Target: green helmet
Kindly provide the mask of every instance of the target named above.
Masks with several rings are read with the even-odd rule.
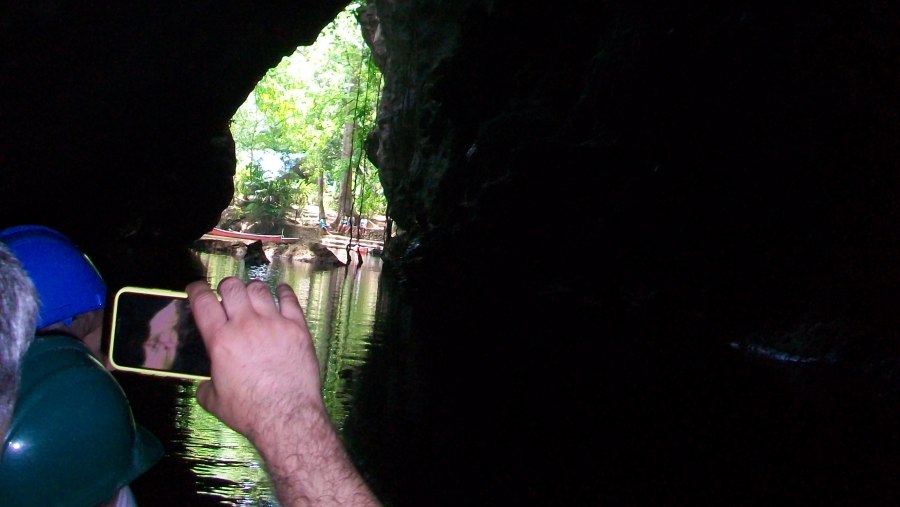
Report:
[[[23,359],[19,392],[12,420],[4,438],[0,466],[0,505],[94,506],[110,499],[118,489],[128,484],[158,461],[163,453],[162,445],[151,433],[135,424],[127,398],[114,378],[78,340],[63,336],[36,337]]]

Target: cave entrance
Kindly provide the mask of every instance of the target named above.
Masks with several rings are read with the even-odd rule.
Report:
[[[230,128],[235,141],[237,164],[234,180],[235,191],[231,204],[223,213],[218,226],[223,229],[266,234],[296,235],[296,228],[308,227],[323,228],[330,234],[347,234],[375,238],[384,230],[387,206],[376,168],[365,156],[363,147],[366,136],[374,127],[376,111],[382,87],[382,76],[363,37],[359,19],[360,5],[352,4],[323,29],[314,44],[300,47],[267,72],[232,118]]]

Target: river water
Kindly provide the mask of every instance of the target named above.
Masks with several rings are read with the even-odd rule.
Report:
[[[230,429],[200,407],[195,400],[196,382],[148,377],[116,372],[131,401],[135,419],[159,437],[167,451],[162,461],[131,485],[141,506],[172,505],[217,505],[272,506],[278,504],[258,455],[245,438]],[[212,287],[227,276],[264,280],[273,290],[282,281],[293,287],[305,312],[319,358],[326,406],[334,424],[340,431],[354,403],[349,386],[366,360],[372,337],[381,268],[381,258],[366,256],[363,264],[316,270],[309,264],[276,261],[268,265],[248,266],[240,259],[220,254],[198,253]]]

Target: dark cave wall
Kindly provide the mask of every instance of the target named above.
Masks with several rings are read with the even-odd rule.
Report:
[[[792,316],[811,311],[827,314],[898,286],[898,193],[897,8],[889,2],[766,5],[728,2],[714,6],[703,3],[615,2],[582,3],[549,12],[504,2],[470,2],[438,7],[431,2],[375,2],[381,20],[386,80],[379,125],[370,144],[370,157],[378,162],[394,220],[420,237],[416,247],[436,266],[454,266],[476,285],[499,263],[524,271],[551,259],[570,258],[538,292],[564,286],[595,293],[595,284],[636,305],[664,298],[695,312],[716,312],[731,323]],[[413,261],[422,256],[411,251],[408,276],[432,274],[427,284],[465,286]],[[562,240],[572,249],[570,257],[546,243]]]
[[[403,392],[385,392],[347,426],[358,433],[376,484],[401,505],[765,505],[780,502],[885,505],[899,498],[900,448],[896,447],[898,412],[898,212],[900,142],[898,116],[898,5],[887,2],[766,3],[758,2],[581,2],[557,9],[528,9],[512,2],[375,2],[384,57],[385,87],[377,129],[369,142],[369,156],[378,163],[394,220],[409,233],[388,252],[418,314],[407,319],[428,341],[416,346],[422,366],[406,379],[368,379],[366,385],[421,385],[420,391],[403,399],[406,413],[378,411]],[[828,364],[805,369],[744,361],[728,345],[744,339],[796,346]],[[387,442],[409,460],[398,470],[374,442]],[[391,357],[391,343],[375,361]]]

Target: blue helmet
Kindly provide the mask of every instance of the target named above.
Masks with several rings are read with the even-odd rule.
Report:
[[[126,395],[114,378],[79,341],[67,336],[37,336],[23,358],[18,396],[12,419],[2,443],[0,458],[0,505],[52,505],[62,507],[91,506],[101,504],[160,460],[165,452],[161,442],[146,429],[136,424]]]
[[[88,257],[68,238],[56,230],[41,225],[21,225],[8,228],[0,231],[0,241],[6,243],[21,263],[32,280],[38,292],[41,305],[37,330],[58,322],[70,324],[73,316],[105,307],[106,298],[106,286],[99,273]]]

